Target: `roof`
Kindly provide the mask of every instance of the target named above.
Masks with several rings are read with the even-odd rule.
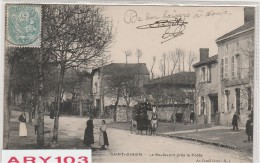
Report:
[[[105,65],[103,68],[103,74],[106,75],[117,75],[121,76],[124,75],[130,75],[128,74],[135,75],[150,75],[150,74],[145,63],[127,63],[129,64],[123,63],[110,63],[112,64]],[[95,69],[91,72],[94,73],[96,71],[101,69],[101,67]]]
[[[218,42],[222,40],[226,39],[233,36],[233,35],[237,35],[238,34],[246,31],[250,29],[254,29],[255,25],[255,23],[256,22],[253,21],[249,22],[229,32],[220,37],[215,41]]]
[[[212,56],[204,60],[197,63],[193,64],[193,67],[196,68],[201,66],[210,64],[217,63],[218,58],[218,54],[213,56]]]
[[[171,75],[156,79],[150,80],[151,81],[147,84],[150,85],[156,84],[169,85],[190,85],[195,86],[196,81],[196,77],[195,72],[178,72],[180,73],[176,73]]]

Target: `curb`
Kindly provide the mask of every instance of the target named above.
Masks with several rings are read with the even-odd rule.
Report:
[[[168,135],[158,134],[158,136],[167,137],[174,138],[182,140],[187,140],[197,142],[211,145],[219,147],[227,148],[229,149],[236,150],[237,148],[236,146],[224,144],[220,142],[212,142],[200,139],[193,138],[181,136],[172,135]]]

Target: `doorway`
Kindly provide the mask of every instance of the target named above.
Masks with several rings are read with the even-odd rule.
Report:
[[[236,94],[236,111],[238,114],[239,116],[240,114],[240,88],[236,88],[235,90]]]
[[[210,97],[211,106],[210,110],[211,108],[211,116],[210,114],[211,118],[211,123],[212,123],[216,122],[215,123],[219,120],[217,120],[218,106],[218,95],[216,94],[208,96]]]

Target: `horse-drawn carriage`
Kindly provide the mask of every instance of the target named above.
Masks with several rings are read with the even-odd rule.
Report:
[[[138,103],[138,104],[134,106],[134,108],[132,112],[132,117],[130,129],[130,131],[132,134],[134,130],[136,134],[142,134],[142,131],[146,131],[146,134],[151,133],[149,134],[154,134],[156,130],[158,125],[157,116],[156,112],[153,111],[153,108],[157,106],[152,106],[149,102],[146,102],[142,103]]]

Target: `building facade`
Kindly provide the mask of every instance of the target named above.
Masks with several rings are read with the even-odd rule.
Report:
[[[248,7],[244,7],[244,24],[236,29],[218,38],[216,41],[218,47],[219,65],[219,83],[220,83],[218,91],[219,100],[218,102],[220,113],[220,124],[224,125],[228,125],[232,123],[232,118],[234,113],[237,112],[240,116],[240,120],[241,126],[245,126],[246,121],[248,116],[253,109],[253,95],[254,81],[253,83],[254,75],[254,30],[255,26],[254,17],[254,8]]]
[[[109,106],[115,105],[117,98],[117,90],[127,89],[126,87],[128,86],[128,90],[132,88],[133,89],[138,88],[142,89],[143,84],[147,83],[150,79],[150,74],[145,63],[130,64],[120,63],[113,63],[93,70],[92,73],[93,78],[92,81],[92,89],[94,108],[98,110],[102,115],[105,108]],[[138,100],[141,100],[141,97],[135,98],[133,94],[133,97],[130,97],[130,101],[129,106],[132,106],[136,104]],[[118,105],[122,105],[126,106],[125,98],[123,100],[123,95],[119,95]],[[130,82],[127,85],[126,82]],[[135,92],[137,94],[141,92]]]
[[[236,111],[240,115],[239,126],[245,126],[248,115],[253,112],[254,91],[253,93],[254,83],[254,30],[255,26],[254,17],[254,8],[250,7],[244,7],[244,24],[241,26],[225,34],[217,39],[216,43],[218,47],[218,54],[209,58],[208,49],[200,49],[200,62],[193,65],[196,72],[196,86],[195,97],[196,105],[195,109],[198,119],[198,123],[211,123],[223,125],[231,125],[233,116]]]
[[[200,123],[211,124],[209,123],[218,124],[219,122],[219,118],[218,97],[219,78],[218,73],[218,55],[216,55],[209,57],[209,49],[207,48],[200,48],[200,61],[192,66],[194,67],[196,74],[196,79],[195,102],[195,112],[197,116],[198,120],[198,123]]]
[[[190,114],[193,109],[193,103],[194,103],[193,99],[194,95],[196,78],[195,76],[195,72],[180,72],[171,75],[156,79],[151,80],[150,82],[145,85],[145,89],[146,95],[149,101],[153,104],[158,105],[158,116],[159,120],[166,121],[172,121],[174,118],[178,122],[190,122]]]

